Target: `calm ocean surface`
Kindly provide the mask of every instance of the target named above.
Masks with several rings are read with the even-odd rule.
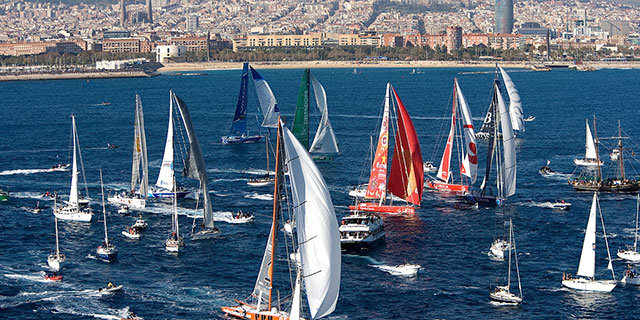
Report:
[[[237,100],[240,70],[224,70],[191,77],[166,75],[145,79],[69,80],[0,83],[0,96],[5,114],[0,119],[0,186],[10,189],[11,199],[0,204],[0,318],[57,319],[118,319],[131,310],[148,319],[198,319],[223,317],[220,306],[235,305],[234,299],[246,300],[253,288],[271,222],[271,188],[251,188],[245,184],[250,172],[261,173],[265,168],[264,144],[232,146],[220,145],[219,138],[227,133]],[[592,194],[575,192],[565,181],[574,170],[572,159],[584,156],[585,119],[597,115],[599,137],[615,136],[619,119],[627,139],[623,143],[637,154],[640,135],[638,101],[640,70],[523,72],[515,70],[510,74],[521,94],[525,116],[537,117],[518,138],[518,191],[503,208],[461,209],[452,201],[426,191],[421,207],[413,217],[385,217],[387,244],[361,255],[343,255],[341,292],[336,310],[328,319],[535,318],[637,318],[635,305],[640,301],[640,288],[620,285],[611,294],[581,294],[561,288],[562,272],[576,272]],[[217,224],[223,236],[215,241],[188,241],[178,257],[164,252],[164,242],[170,230],[170,204],[154,203],[143,213],[150,226],[139,241],[127,241],[119,233],[134,222],[135,216],[120,216],[112,205],[107,207],[110,238],[119,248],[118,262],[107,264],[92,258],[104,234],[98,201],[92,204],[96,214],[91,224],[60,222],[61,251],[67,256],[62,283],[43,282],[47,256],[55,245],[53,218],[50,208],[37,215],[23,210],[36,204],[43,192],[57,190],[66,198],[70,181],[69,172],[43,172],[39,170],[69,159],[71,113],[75,113],[90,196],[99,201],[99,168],[103,169],[106,190],[125,189],[130,178],[134,93],[140,93],[144,109],[150,168],[150,184],[156,181],[166,137],[169,88],[188,104],[205,157]],[[457,77],[479,128],[490,99],[493,74],[460,74],[480,69],[426,69],[424,74],[409,75],[411,69],[359,69],[362,73],[354,76],[351,69],[312,69],[327,91],[330,116],[342,153],[334,162],[318,164],[328,185],[339,218],[347,213],[349,186],[366,181],[363,171],[369,151],[369,136],[375,133],[387,81],[392,83],[411,114],[421,142],[423,158],[438,163],[443,145],[437,146],[439,134],[448,131],[453,77]],[[517,307],[490,304],[488,294],[490,285],[506,279],[506,262],[491,261],[486,253],[496,234],[502,235],[502,216],[513,217],[525,303]],[[603,194],[601,204],[613,257],[617,249],[633,243],[635,196]],[[302,70],[259,70],[273,89],[284,117],[292,121]],[[406,278],[388,274],[373,265],[397,265],[405,260],[424,266],[417,278]],[[187,235],[195,212],[193,200],[179,202],[181,231]],[[604,242],[599,237],[595,277],[609,277]],[[230,224],[231,213],[240,209],[256,214],[255,223]],[[126,286],[123,293],[100,297],[95,291],[110,281]],[[569,212],[557,212],[545,207],[545,202],[562,197],[574,205]],[[550,159],[552,169],[568,174],[545,178],[536,171]],[[614,140],[602,139],[601,155],[610,164],[604,146],[613,146]],[[613,264],[619,280],[626,263],[616,259]],[[279,259],[276,272],[284,279],[286,263]],[[633,173],[639,162],[627,158],[627,172]],[[480,143],[481,169],[487,144]],[[107,142],[120,145],[120,149],[106,149]],[[280,284],[282,297],[288,294],[287,285]],[[249,111],[255,114],[256,100],[252,98]],[[257,130],[256,121],[249,121],[249,128]],[[110,106],[97,106],[104,101],[112,102]]]

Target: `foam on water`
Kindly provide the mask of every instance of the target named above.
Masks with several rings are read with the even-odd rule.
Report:
[[[65,171],[69,171],[69,169],[58,169],[54,170],[48,169],[16,169],[12,170],[8,170],[0,171],[0,176],[9,175],[19,175],[17,174],[27,175],[39,173],[47,173]]]
[[[250,199],[263,200],[268,201],[273,200],[273,195],[271,194],[259,194],[254,192],[246,195],[243,197]]]

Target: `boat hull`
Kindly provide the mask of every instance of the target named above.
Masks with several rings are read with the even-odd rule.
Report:
[[[163,192],[158,192],[154,191],[149,193],[149,197],[156,198],[172,198],[174,197],[174,192],[169,191]],[[175,194],[179,200],[180,199],[185,198],[191,192],[187,191],[179,191],[175,193]]]
[[[491,293],[490,291],[490,296],[491,300],[502,303],[515,304],[519,304],[522,302],[522,298],[510,292],[500,291],[492,291]]]
[[[614,289],[616,285],[616,281],[612,280],[593,280],[582,278],[576,278],[578,279],[563,280],[562,285],[566,287],[571,289],[584,291],[603,292],[610,292]]]
[[[606,183],[604,184],[585,180],[575,179],[573,180],[569,180],[569,184],[577,191],[591,191],[589,192],[598,191],[604,192],[623,193],[631,193],[640,190],[640,182],[636,181],[620,182],[615,181],[610,183]]]
[[[371,203],[363,202],[356,205],[350,205],[348,209],[367,212],[371,212],[391,214],[408,214],[412,215],[415,214],[415,207],[411,206],[404,206],[382,205],[375,203]]]
[[[230,316],[241,319],[260,320],[289,320],[289,316],[286,312],[281,312],[259,311],[252,307],[246,306],[238,306],[236,307],[223,307],[221,308],[225,315]],[[303,318],[299,318],[300,320],[304,320]]]
[[[142,198],[134,197],[129,197],[115,196],[113,197],[108,197],[107,200],[109,203],[128,206],[129,208],[134,209],[144,209],[146,206],[146,199]]]
[[[202,230],[198,232],[197,232],[192,235],[192,239],[195,240],[201,240],[212,239],[218,237],[220,233],[218,230]]]
[[[464,200],[469,203],[475,204],[479,204],[493,206],[499,206],[503,205],[504,201],[503,199],[498,198],[494,196],[487,196],[471,195],[469,194],[464,196]]]
[[[56,271],[60,270],[60,267],[63,262],[65,262],[66,259],[65,259],[63,254],[62,257],[56,257],[54,252],[54,254],[49,255],[47,262],[49,266],[52,270]]]
[[[621,283],[640,286],[640,277],[628,277],[625,275],[621,281]]]
[[[117,258],[117,250],[114,249],[116,248],[105,248],[99,247],[96,251],[96,258],[102,261],[110,263],[111,262],[115,261]]]
[[[469,186],[464,185],[450,184],[440,182],[431,180],[430,179],[427,183],[427,188],[428,188],[435,191],[441,192],[461,194],[466,194],[469,190]]]
[[[72,207],[61,207],[54,209],[54,216],[60,220],[64,220],[82,222],[91,222],[93,214],[91,211],[87,211]]]
[[[598,164],[599,163],[595,160],[583,159],[574,159],[574,164],[580,166],[597,166]],[[599,165],[601,165],[604,163],[601,161],[600,160]]]
[[[246,144],[255,143],[259,142],[262,138],[264,136],[257,135],[255,136],[225,136],[221,137],[221,142],[224,144]]]
[[[636,262],[640,261],[640,253],[633,250],[620,250],[616,253],[619,258],[624,259],[628,261]]]
[[[127,238],[137,240],[141,238],[141,234],[139,232],[135,233],[131,233],[127,231],[122,231],[121,234]]]

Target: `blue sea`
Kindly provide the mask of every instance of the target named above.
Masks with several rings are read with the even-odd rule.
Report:
[[[0,185],[11,192],[10,200],[0,204],[0,319],[120,319],[130,310],[147,319],[188,319],[223,318],[220,308],[248,298],[253,288],[271,223],[272,188],[251,188],[245,183],[252,174],[262,174],[266,168],[264,144],[227,146],[220,143],[220,137],[228,133],[240,84],[240,70],[207,71],[201,76],[160,75],[154,78],[1,82],[0,100],[5,111],[0,120]],[[535,121],[525,123],[526,131],[517,136],[517,193],[502,208],[464,208],[448,198],[427,192],[415,216],[384,216],[387,233],[386,244],[360,254],[343,254],[341,290],[336,310],[328,319],[424,319],[635,318],[640,288],[620,284],[611,294],[584,294],[561,288],[562,272],[576,273],[592,194],[575,192],[566,182],[574,171],[573,160],[584,156],[585,120],[596,116],[605,174],[613,173],[607,150],[613,147],[619,120],[630,156],[626,158],[627,175],[636,175],[640,116],[637,95],[640,90],[640,70],[622,70],[529,72],[509,69],[521,96],[525,116],[534,115]],[[419,136],[424,160],[440,161],[443,134],[448,133],[453,79],[457,77],[479,128],[490,101],[493,70],[464,68],[426,69],[424,74],[410,74],[410,69],[359,68],[360,74],[353,74],[351,69],[315,69],[311,70],[326,89],[331,121],[342,152],[333,162],[318,163],[330,190],[339,220],[353,201],[347,194],[349,186],[367,181],[370,137],[376,134],[387,81],[393,85],[411,115]],[[106,206],[110,240],[120,249],[117,262],[106,264],[93,258],[104,236],[100,200],[99,168],[103,170],[106,192],[126,189],[130,178],[135,94],[139,92],[144,108],[151,183],[157,178],[166,136],[170,88],[186,103],[190,110],[208,170],[215,220],[223,235],[212,241],[188,241],[178,256],[165,253],[163,244],[170,230],[170,203],[155,202],[141,213],[150,225],[139,241],[127,240],[119,233],[134,222],[136,215],[121,216],[115,206]],[[71,173],[44,170],[59,162],[69,162],[72,112],[76,119],[86,177],[96,214],[91,224],[60,221],[60,247],[68,259],[61,272],[65,279],[59,283],[43,282],[47,256],[55,247],[52,203],[39,198],[43,192],[56,190],[67,197]],[[503,235],[503,221],[513,218],[524,301],[520,307],[491,304],[488,295],[491,285],[505,283],[507,263],[491,260],[487,254],[494,237]],[[636,204],[635,195],[602,194],[600,201],[612,256],[626,244],[633,244]],[[284,118],[292,121],[302,70],[259,70],[272,87]],[[188,234],[194,216],[200,215],[191,199],[179,201],[181,232]],[[417,277],[402,277],[385,272],[379,266],[393,266],[406,261],[424,266]],[[281,255],[276,267],[277,287],[282,298],[290,294],[285,256]],[[604,241],[598,236],[596,278],[610,278]],[[255,214],[255,223],[231,224],[231,214],[239,210]],[[553,199],[563,199],[574,204],[569,212],[554,211],[548,207]],[[125,285],[123,292],[111,295],[96,294],[109,282]],[[257,133],[255,97],[251,97],[249,128]],[[558,175],[543,178],[537,171],[548,160]],[[626,263],[614,257],[615,278],[621,279]],[[482,177],[487,143],[480,143],[479,173]],[[37,215],[25,210],[38,202],[49,207]],[[107,143],[120,145],[119,149],[107,149]],[[489,71],[484,74],[465,74],[471,71]],[[318,119],[312,119],[312,132]]]

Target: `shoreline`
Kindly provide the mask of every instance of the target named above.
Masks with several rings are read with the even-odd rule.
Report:
[[[56,74],[50,73],[36,73],[22,74],[0,75],[0,82],[5,81],[18,81],[41,80],[51,80],[74,79],[92,79],[115,78],[127,78],[150,77],[154,76],[156,74],[149,74],[142,71],[136,71],[134,72],[97,72],[75,73],[60,73]]]
[[[522,61],[509,61],[505,62],[493,61],[471,61],[467,62],[453,61],[267,61],[265,62],[252,62],[251,65],[257,68],[264,69],[299,69],[314,68],[318,69],[325,68],[494,68],[497,63],[506,68],[519,68],[526,69],[534,63]],[[181,63],[170,63],[156,70],[161,73],[168,72],[188,71],[227,70],[242,69],[242,62],[183,62]],[[595,61],[591,62],[585,62],[581,65],[599,69],[640,69],[640,61],[624,62],[626,61],[614,62],[608,62]],[[564,68],[574,65],[573,62],[566,61],[550,62],[549,65]],[[544,62],[538,62],[536,65],[544,64]]]

